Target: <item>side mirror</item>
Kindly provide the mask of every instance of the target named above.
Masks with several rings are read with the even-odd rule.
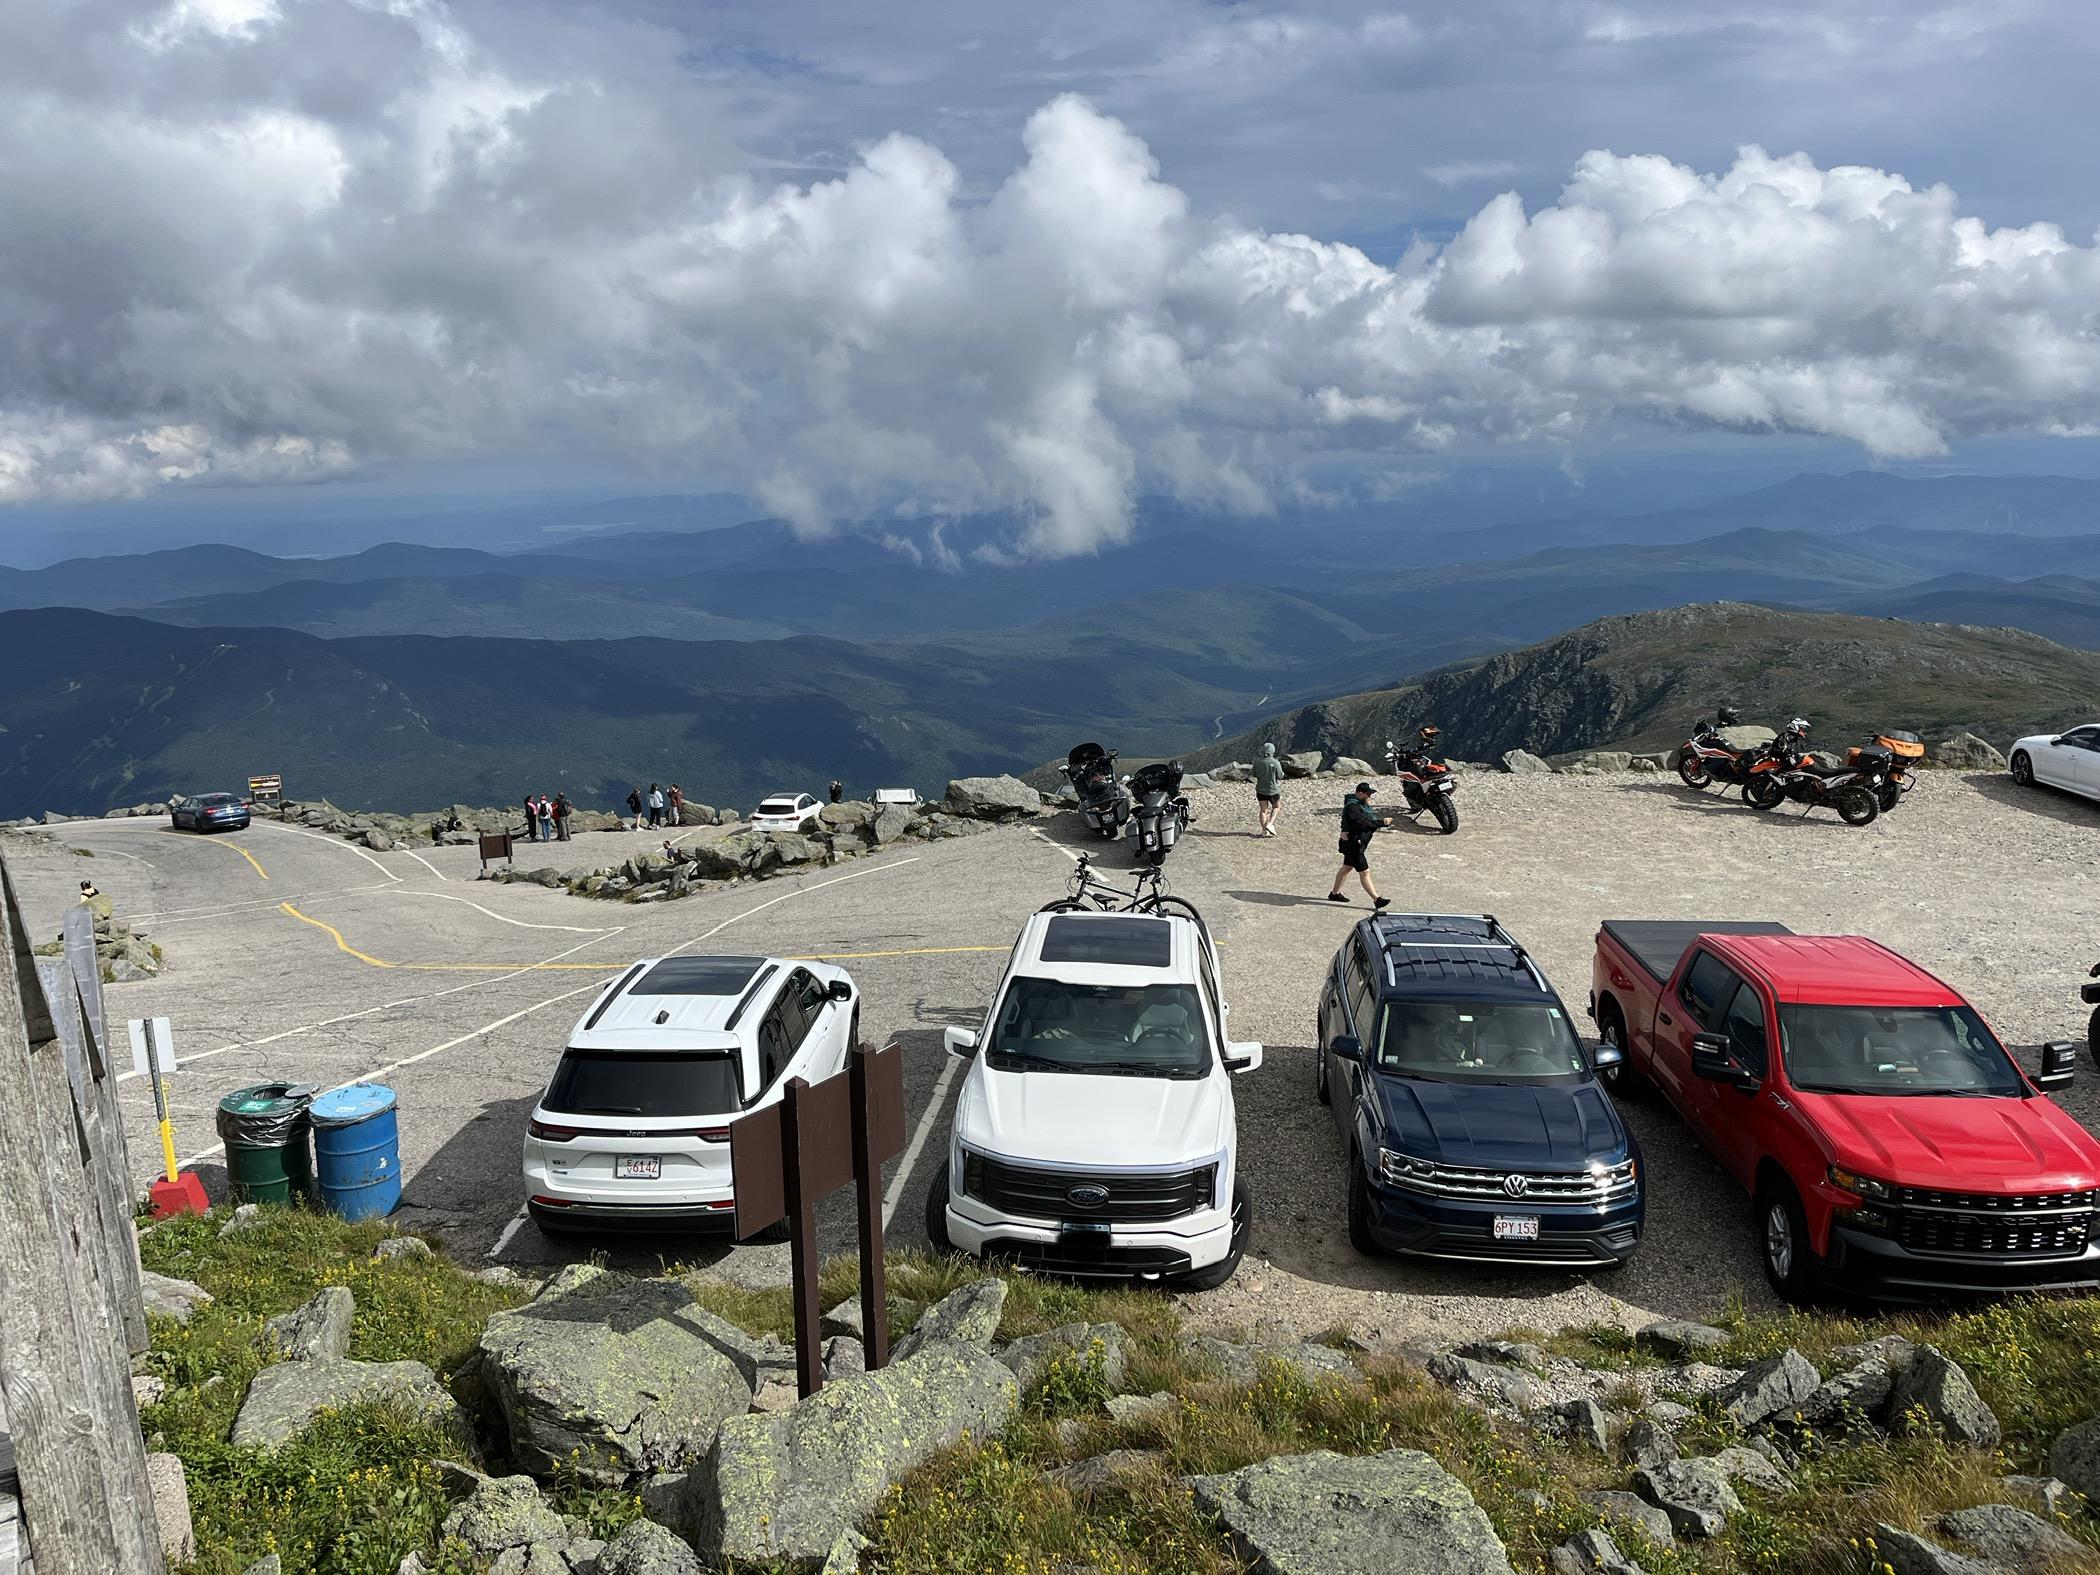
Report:
[[[2047,1042],[2042,1048],[2042,1070],[2034,1079],[2037,1086],[2046,1092],[2052,1092],[2069,1086],[2074,1081],[2077,1053],[2076,1043],[2066,1040]]]
[[[853,987],[847,980],[836,980],[829,983],[826,994],[829,1000],[842,1003],[851,1000],[853,996]]]
[[[1344,1058],[1353,1060],[1362,1057],[1362,1047],[1360,1041],[1352,1036],[1342,1035],[1331,1040],[1330,1048],[1333,1053]]]
[[[968,1059],[977,1051],[979,1038],[977,1030],[955,1026],[949,1026],[943,1030],[943,1044],[948,1053],[959,1058]]]
[[[1601,1041],[1596,1047],[1592,1056],[1592,1065],[1595,1070],[1602,1071],[1622,1066],[1625,1061],[1624,1051],[1618,1046],[1608,1041]]]
[[[1257,1069],[1263,1064],[1264,1048],[1260,1042],[1228,1042],[1224,1050],[1223,1061],[1227,1070],[1234,1074],[1243,1074]]]
[[[1742,1076],[1742,1070],[1732,1056],[1729,1040],[1722,1034],[1700,1033],[1693,1036],[1691,1042],[1691,1060],[1693,1074],[1705,1080],[1721,1082],[1738,1082]]]

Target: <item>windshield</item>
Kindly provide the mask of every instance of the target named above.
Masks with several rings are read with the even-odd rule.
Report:
[[[1443,1081],[1503,1084],[1574,1079],[1587,1075],[1588,1067],[1577,1036],[1558,1005],[1522,1003],[1398,1002],[1388,1003],[1376,1061],[1381,1070],[1407,1077]]]
[[[697,1055],[685,1052],[594,1051],[570,1049],[564,1052],[541,1106],[549,1112],[581,1115],[662,1117],[713,1115],[739,1111],[742,1106],[734,1058],[724,1053]]]
[[[1023,977],[1012,981],[987,1048],[987,1061],[1003,1070],[1198,1078],[1210,1068],[1209,1042],[1196,989],[1186,983],[1120,987]]]
[[[1782,1005],[1779,1016],[1786,1075],[1798,1091],[1891,1096],[1947,1094],[2022,1096],[2028,1091],[2015,1065],[1972,1008],[1964,1007],[1860,1007]]]

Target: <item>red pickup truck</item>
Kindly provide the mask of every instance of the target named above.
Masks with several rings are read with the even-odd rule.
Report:
[[[2029,1078],[1962,995],[1914,964],[1864,937],[1798,936],[1775,922],[1608,921],[1598,933],[1590,1010],[1602,1038],[1623,1050],[1622,1092],[1652,1084],[1753,1196],[1766,1274],[1783,1297],[1800,1301],[1827,1287],[1886,1299],[1919,1300],[1944,1294],[2100,1287],[2100,1235],[2092,1228],[2100,1197],[2100,1143],[2046,1095],[2070,1082],[2076,1050],[2067,1040],[2045,1046],[2041,1074]]]

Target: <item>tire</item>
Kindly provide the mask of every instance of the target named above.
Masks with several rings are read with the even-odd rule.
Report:
[[[1881,812],[1881,805],[1872,790],[1859,784],[1843,788],[1836,796],[1835,807],[1846,824],[1855,827],[1864,827],[1873,823]]]
[[[1814,1302],[1819,1280],[1819,1266],[1810,1246],[1805,1215],[1792,1185],[1782,1179],[1769,1179],[1757,1192],[1756,1223],[1761,1261],[1773,1290],[1791,1305],[1808,1305]]]
[[[1199,912],[1189,901],[1174,897],[1161,897],[1135,910],[1140,912],[1157,916],[1179,916],[1192,920],[1200,926],[1204,923]]]
[[[763,1229],[750,1238],[751,1244],[778,1244],[790,1241],[792,1233],[791,1223],[785,1219]]]
[[[1251,1195],[1244,1182],[1236,1179],[1230,1204],[1232,1225],[1231,1242],[1227,1255],[1216,1263],[1178,1277],[1174,1282],[1176,1290],[1205,1291],[1221,1287],[1234,1275],[1242,1259],[1249,1237],[1252,1216]]]
[[[1321,1106],[1332,1106],[1332,1093],[1327,1080],[1326,1047],[1325,1042],[1316,1024],[1315,1047],[1315,1097]],[[2095,1031],[2100,1034],[2100,1011],[2095,1012]]]
[[[1742,787],[1742,796],[1745,802],[1756,808],[1768,810],[1776,807],[1786,800],[1786,789],[1768,773],[1747,779]]]
[[[950,1197],[951,1185],[947,1166],[944,1161],[930,1188],[924,1215],[925,1230],[931,1250],[940,1255],[952,1255],[956,1253],[946,1222],[946,1210]]]
[[[2014,783],[2022,787],[2030,787],[2036,784],[2030,756],[2024,751],[2016,751],[2012,757],[2009,766],[2010,774]]]
[[[1370,1194],[1362,1157],[1353,1148],[1350,1155],[1350,1174],[1347,1211],[1348,1233],[1351,1246],[1363,1256],[1382,1258],[1385,1254],[1372,1235],[1370,1225]]]
[[[1613,1097],[1622,1100],[1640,1098],[1647,1090],[1646,1078],[1628,1060],[1600,1075]],[[1614,1044],[1623,1055],[1628,1053],[1627,1037],[1623,1015],[1615,1005],[1607,1005],[1601,1016],[1599,1041]]]
[[[1694,755],[1680,752],[1677,758],[1676,770],[1685,786],[1701,792],[1713,784],[1713,779],[1702,760]]]
[[[1896,784],[1892,782],[1883,784],[1874,791],[1882,814],[1891,811],[1900,803],[1902,796],[1902,789]]]
[[[2089,1054],[2095,1062],[2100,1062],[2100,1007],[2096,1007],[2088,1025],[2088,1044]]]
[[[1459,826],[1459,816],[1450,795],[1439,793],[1432,796],[1430,808],[1439,826],[1441,834],[1448,835],[1455,833]]]
[[[1088,904],[1077,899],[1064,898],[1045,905],[1036,911],[1043,913],[1058,913],[1091,911]]]

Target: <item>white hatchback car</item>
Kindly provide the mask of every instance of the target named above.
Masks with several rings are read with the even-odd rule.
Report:
[[[2010,774],[2022,787],[2042,783],[2100,800],[2100,724],[2088,724],[2057,734],[2036,735],[2020,739],[2014,744],[2009,759]]]
[[[681,1228],[704,1222],[729,1223],[734,1207],[728,1125],[750,1110],[775,1101],[794,1075],[815,1081],[841,1070],[859,1033],[856,988],[843,969],[753,956],[676,956],[638,962],[598,996],[576,1025],[529,1122],[522,1153],[528,1213],[543,1230],[560,1235],[594,1227]]]
[[[819,819],[822,807],[818,800],[809,793],[798,794],[775,794],[761,802],[752,815],[751,823],[754,829],[770,831],[802,831],[814,825]]]
[[[927,1234],[936,1248],[1000,1257],[1058,1274],[1169,1280],[1186,1289],[1210,1289],[1230,1279],[1244,1251],[1252,1210],[1238,1167],[1233,1075],[1260,1066],[1262,1046],[1228,1041],[1216,954],[1201,921],[1190,917],[1068,912],[1037,913],[1024,926],[982,1032],[950,1027],[945,1036],[949,1052],[971,1061],[958,1098],[948,1163],[934,1180],[926,1211]]]

